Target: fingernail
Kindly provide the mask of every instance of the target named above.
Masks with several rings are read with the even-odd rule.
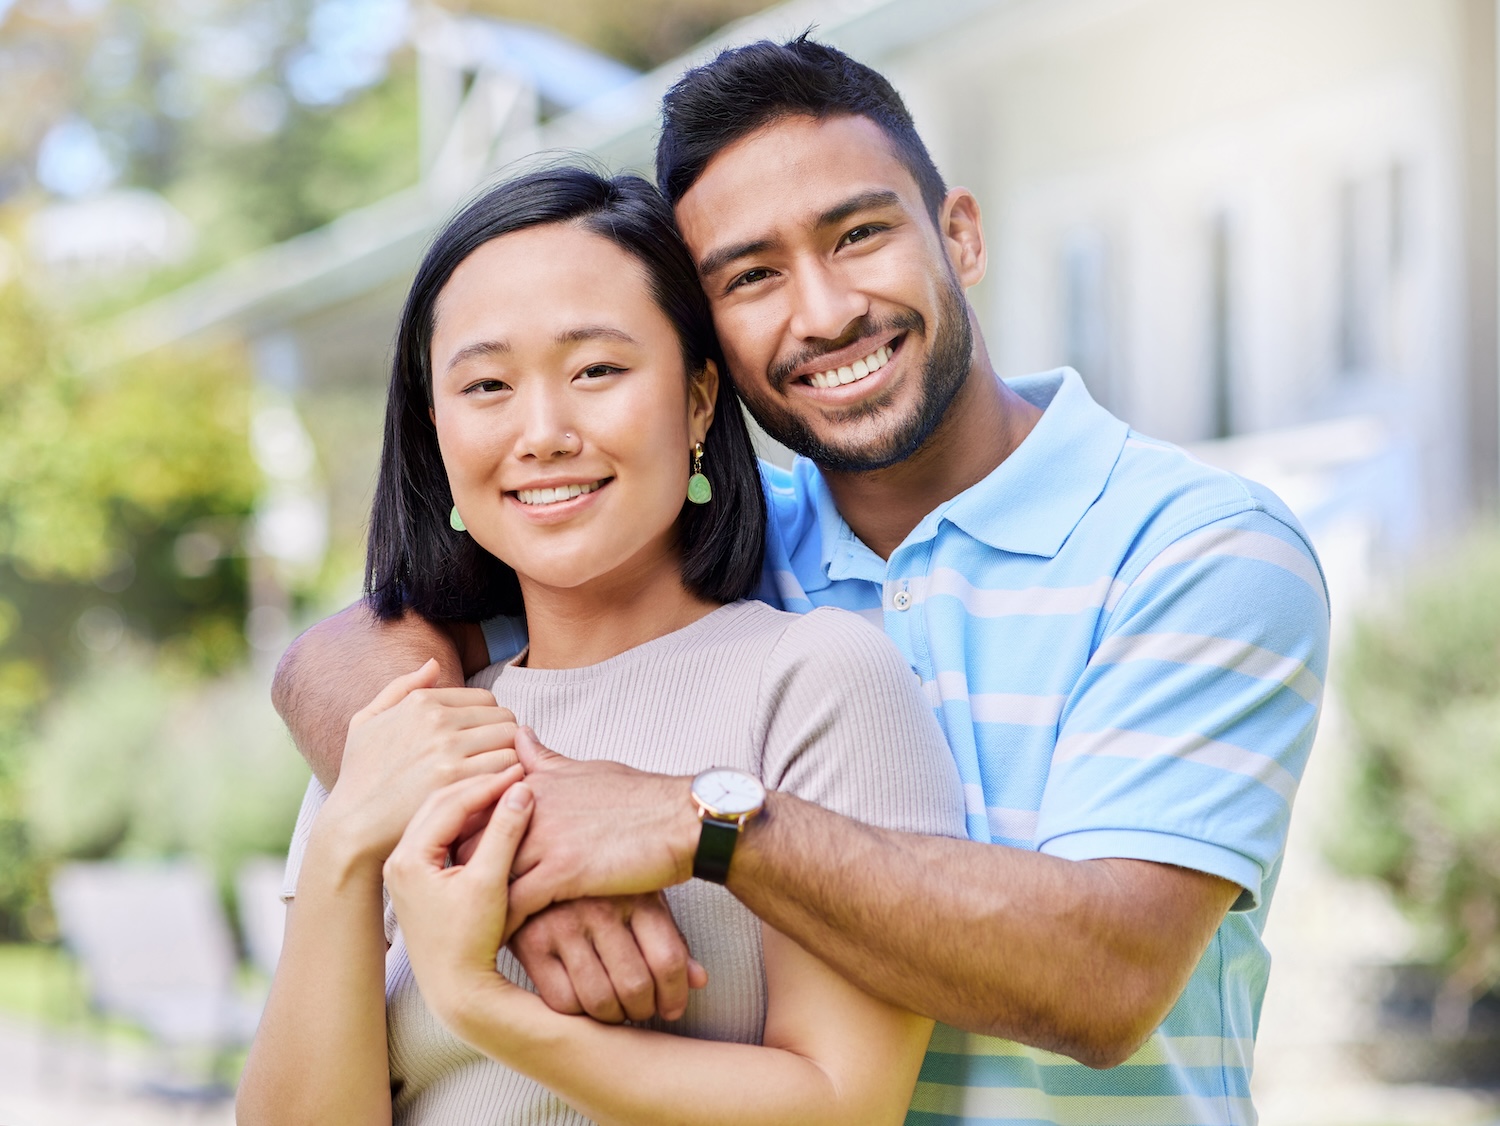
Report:
[[[504,798],[504,802],[508,807],[518,811],[524,810],[531,804],[533,797],[529,788],[517,783],[508,790]]]

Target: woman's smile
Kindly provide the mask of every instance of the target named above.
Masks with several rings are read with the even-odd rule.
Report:
[[[514,505],[528,520],[540,523],[554,523],[563,521],[593,505],[599,498],[599,494],[614,480],[612,476],[585,482],[560,483],[553,485],[541,485],[507,491],[504,495],[508,504]]]

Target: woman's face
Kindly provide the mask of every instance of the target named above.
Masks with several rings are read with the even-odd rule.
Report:
[[[551,224],[501,236],[481,246],[456,269],[437,298],[432,346],[433,418],[454,501],[473,539],[513,568],[523,580],[553,588],[577,588],[600,577],[677,564],[675,524],[684,503],[692,448],[707,432],[718,382],[713,369],[689,382],[677,333],[650,293],[645,267],[611,241],[570,224]]]

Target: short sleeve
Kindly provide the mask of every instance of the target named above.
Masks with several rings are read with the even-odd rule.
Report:
[[[330,794],[314,775],[309,781],[292,835],[281,890],[282,902],[289,903],[295,898],[298,881],[314,823]],[[388,891],[382,887],[384,929],[387,943],[393,942],[397,924]]]
[[[1253,910],[1282,856],[1294,797],[1314,738],[1326,673],[1329,619],[1326,587],[1312,550],[1296,527],[1259,509],[1199,527],[1156,552],[1111,591],[1101,638],[1063,709],[1053,763],[1039,813],[1037,837],[1039,851],[1069,859],[1132,858],[1171,864],[1218,875],[1245,889],[1233,909]]]
[[[916,678],[888,638],[851,612],[822,607],[793,621],[772,651],[762,672],[759,716],[764,726],[763,777],[768,787],[794,795],[863,822],[901,831],[956,837],[965,835],[962,791],[956,766]]]
[[[289,902],[295,897],[297,884],[312,828],[317,815],[328,798],[328,792],[314,775],[309,780],[293,831],[281,888],[282,902]]]

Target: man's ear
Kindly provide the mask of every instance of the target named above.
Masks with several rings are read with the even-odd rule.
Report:
[[[710,359],[705,362],[704,368],[689,380],[689,422],[691,438],[695,443],[703,441],[714,418],[719,382],[719,375],[716,363]]]
[[[966,289],[978,284],[984,277],[987,266],[986,250],[978,201],[970,190],[956,186],[948,191],[939,212],[938,227],[946,252],[959,283]]]

